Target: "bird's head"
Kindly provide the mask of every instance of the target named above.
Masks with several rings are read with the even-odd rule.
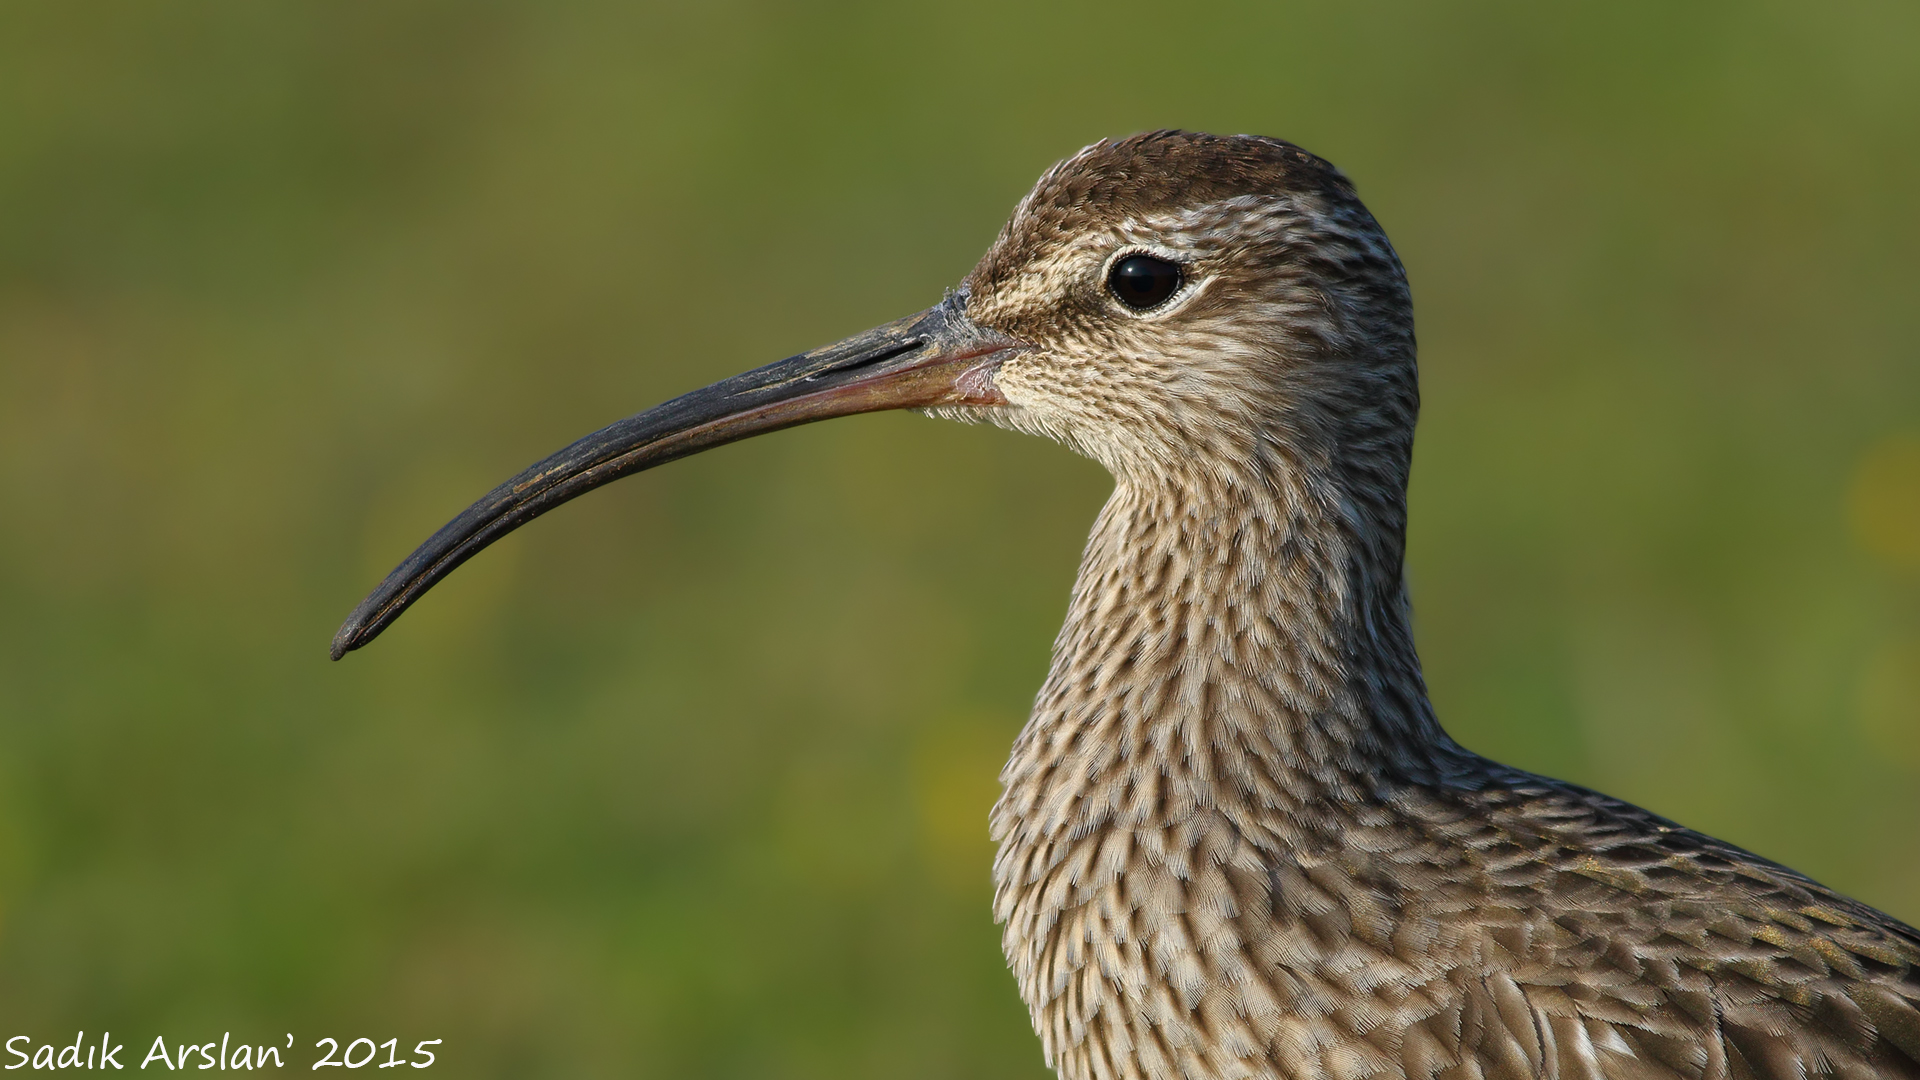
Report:
[[[591,434],[498,487],[425,542],[358,606],[333,640],[335,659],[371,640],[434,583],[489,543],[541,513],[608,481],[727,442],[828,417],[903,407],[1052,437],[1102,462],[1124,482],[1216,481],[1267,488],[1291,480],[1337,477],[1352,490],[1319,491],[1320,498],[1394,511],[1404,490],[1416,397],[1411,309],[1404,275],[1389,242],[1343,176],[1328,163],[1284,141],[1256,137],[1159,132],[1089,147],[1045,173],[961,288],[927,311],[693,392]]]
[[[979,417],[1061,441],[1102,462],[1121,479],[1190,479],[1194,469],[1237,478],[1267,477],[1395,436],[1407,441],[1417,400],[1411,309],[1405,278],[1391,246],[1344,176],[1326,162],[1288,143],[1268,138],[1161,132],[1091,146],[1043,175],[965,283],[969,318],[1024,345],[1001,359],[992,381],[1004,404],[941,409],[955,418]]]

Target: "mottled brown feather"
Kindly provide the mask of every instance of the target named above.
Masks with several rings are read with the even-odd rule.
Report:
[[[1007,954],[1049,1060],[1064,1078],[1329,1078],[1674,1080],[1920,1077],[1920,933],[1790,870],[1593,791],[1501,766],[1457,746],[1433,718],[1414,651],[1402,568],[1406,486],[1418,400],[1410,296],[1394,251],[1345,178],[1327,163],[1281,140],[1163,132],[1092,146],[1043,176],[967,283],[972,317],[1035,345],[998,373],[1007,406],[945,412],[1055,437],[1108,465],[1117,485],[1090,538],[1049,675],[1002,777],[1006,791],[994,811],[996,906]],[[1157,314],[1128,313],[1101,286],[1106,261],[1136,247],[1182,261],[1191,286]]]

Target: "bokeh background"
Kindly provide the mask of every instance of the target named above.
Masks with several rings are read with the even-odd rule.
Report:
[[[494,483],[582,433],[683,390],[921,308],[960,278],[1043,167],[1098,137],[1169,126],[1285,135],[1345,167],[1401,249],[1417,295],[1426,399],[1412,493],[1411,570],[1427,672],[1445,724],[1476,750],[1629,797],[1920,922],[1920,9],[1906,2],[848,4],[511,2],[66,3],[0,2],[0,1017],[40,1042],[109,1027],[137,1060],[152,1039],[280,1041],[441,1038],[442,1071],[469,1077],[1038,1077],[1046,1075],[990,924],[986,822],[998,766],[1041,678],[1084,533],[1109,486],[1099,469],[1041,441],[899,414],[843,420],[724,449],[618,485],[539,521],[461,570],[371,649],[330,665],[335,624],[412,545]]]

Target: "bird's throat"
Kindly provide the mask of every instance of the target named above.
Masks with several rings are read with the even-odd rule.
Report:
[[[1007,791],[995,812],[995,835],[1004,842],[1016,831],[1082,834],[1112,825],[1143,826],[1210,810],[1302,834],[1274,838],[1291,846],[1336,823],[1340,806],[1378,798],[1381,777],[1428,775],[1458,751],[1433,720],[1415,655],[1400,570],[1398,537],[1383,545],[1341,514],[1352,503],[1304,484],[1122,485],[1103,510],[1090,539],[1046,682],[1003,776]]]

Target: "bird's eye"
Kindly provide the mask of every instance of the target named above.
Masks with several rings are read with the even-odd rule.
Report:
[[[1182,278],[1180,267],[1174,263],[1145,254],[1134,254],[1120,260],[1112,266],[1108,276],[1108,287],[1119,300],[1134,310],[1146,310],[1163,302],[1179,288]]]

